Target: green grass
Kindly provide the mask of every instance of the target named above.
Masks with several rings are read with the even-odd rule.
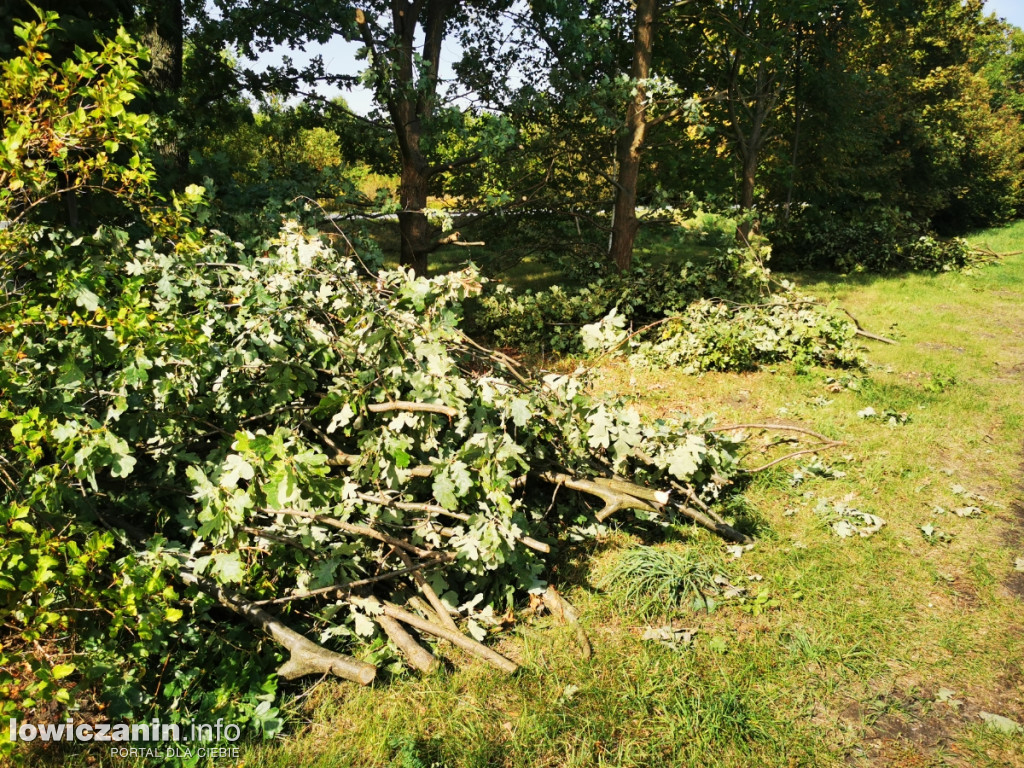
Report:
[[[373,766],[529,767],[560,766],[1024,766],[1024,736],[988,731],[978,713],[991,712],[1024,723],[1024,574],[1014,572],[1014,559],[1024,555],[1024,513],[1019,509],[1024,418],[1024,255],[969,274],[792,278],[819,297],[839,300],[869,330],[897,337],[898,345],[869,344],[870,371],[860,376],[816,369],[798,376],[790,365],[752,373],[685,377],[671,371],[640,373],[613,361],[598,371],[597,387],[630,398],[648,415],[715,412],[723,423],[778,421],[803,425],[846,442],[822,458],[845,476],[829,479],[814,477],[792,486],[795,460],[755,476],[744,493],[760,542],[736,561],[707,533],[681,527],[653,544],[657,552],[703,552],[748,589],[748,598],[722,602],[710,615],[666,599],[659,618],[698,629],[691,646],[675,650],[641,639],[652,620],[648,601],[628,599],[633,577],[616,564],[643,541],[625,529],[567,554],[552,579],[579,610],[595,650],[592,660],[581,659],[572,631],[545,618],[521,619],[496,645],[523,666],[512,679],[441,647],[455,669],[432,676],[395,678],[368,688],[328,681],[315,684],[295,707],[288,736],[244,748],[245,768]],[[814,508],[822,500],[841,500],[888,521],[872,538],[837,539]],[[1004,251],[1024,249],[1024,222],[976,235],[976,241]],[[903,426],[857,417],[866,406],[909,414]],[[935,513],[971,503],[984,507],[980,518]],[[932,543],[921,532],[926,523],[952,535],[948,543]],[[985,498],[979,502],[954,493],[954,485]],[[940,689],[950,690],[959,707],[941,700]]]

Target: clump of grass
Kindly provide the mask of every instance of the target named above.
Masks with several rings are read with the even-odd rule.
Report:
[[[637,547],[622,553],[602,580],[602,585],[633,611],[643,617],[666,614],[684,607],[711,612],[715,604],[712,598],[721,591],[714,578],[724,571],[720,564],[705,554],[695,550],[681,551],[648,547]]]

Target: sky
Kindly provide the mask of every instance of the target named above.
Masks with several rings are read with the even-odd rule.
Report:
[[[310,45],[305,52],[292,50],[291,54],[296,64],[300,65],[318,54],[323,57],[327,70],[341,73],[354,74],[361,70],[365,62],[356,60],[356,52],[360,47],[358,43],[349,43],[338,38],[325,45]],[[1024,0],[987,0],[985,6],[986,12],[993,13],[1019,27],[1024,28]],[[329,98],[339,94],[343,96],[351,108],[359,114],[366,115],[373,107],[372,97],[369,91],[359,86],[350,90],[340,89],[321,89],[322,93]],[[451,76],[450,64],[459,54],[458,46],[450,42],[446,42],[442,56],[442,77]],[[264,65],[279,63],[282,54],[287,52],[284,48],[263,54],[257,61]]]
[[[987,11],[1005,19],[1016,26],[1024,28],[1024,0],[988,0],[985,6]]]

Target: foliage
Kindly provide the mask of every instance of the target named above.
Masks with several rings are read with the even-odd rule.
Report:
[[[823,306],[813,300],[797,296],[777,295],[760,304],[736,307],[723,302],[704,300],[696,302],[662,326],[653,340],[640,342],[630,356],[630,362],[637,367],[671,367],[686,372],[753,370],[763,365],[790,360],[802,365],[817,364],[835,367],[860,366],[862,361],[855,339],[856,327],[835,305]]]
[[[763,255],[752,249],[730,248],[719,250],[703,265],[686,262],[682,267],[669,264],[657,265],[637,264],[626,272],[608,275],[575,290],[556,285],[547,290],[516,295],[510,288],[499,285],[494,293],[481,299],[482,309],[471,318],[480,330],[491,335],[498,344],[534,350],[551,350],[562,354],[581,350],[580,330],[586,324],[596,322],[613,310],[627,322],[642,325],[681,310],[697,299],[709,296],[727,297],[739,301],[757,300],[770,284],[769,274],[761,262]]]
[[[99,685],[109,716],[140,719],[156,707],[165,721],[225,717],[270,735],[282,725],[274,699],[278,653],[261,649],[261,638],[216,610],[211,585],[227,586],[248,600],[284,599],[287,622],[327,645],[383,662],[393,658],[373,620],[382,599],[405,600],[411,587],[393,548],[414,557],[440,597],[480,638],[519,595],[542,584],[545,550],[570,528],[593,531],[595,510],[580,494],[566,491],[552,504],[552,486],[574,485],[613,506],[671,521],[683,504],[671,493],[644,489],[671,485],[703,506],[719,498],[736,472],[736,442],[710,431],[709,420],[644,420],[620,403],[591,401],[585,380],[565,375],[528,380],[467,339],[459,328],[462,300],[479,290],[478,275],[471,268],[427,281],[400,270],[367,275],[351,255],[340,255],[293,222],[272,238],[247,246],[201,224],[209,219],[202,188],[191,187],[166,208],[149,199],[130,232],[109,224],[84,237],[58,227],[36,227],[8,258],[0,320],[0,483],[5,534],[0,543],[3,715],[15,717],[52,703],[69,706]],[[357,590],[344,585],[369,576],[379,580]]]
[[[236,237],[271,236],[278,230],[283,210],[300,217],[309,205],[333,211],[349,211],[353,205],[369,207],[390,197],[389,190],[378,200],[368,199],[360,189],[370,170],[365,164],[344,161],[340,135],[325,126],[325,119],[307,109],[290,107],[271,99],[252,112],[246,104],[233,119],[207,126],[200,136],[193,137],[193,173],[216,181],[216,198],[219,211],[223,214],[217,223]]]
[[[735,470],[730,446],[691,423],[645,425],[630,411],[585,399],[581,381],[551,376],[539,386],[511,384],[495,376],[470,376],[468,350],[460,344],[458,299],[475,287],[474,274],[464,271],[426,282],[399,272],[381,273],[376,284],[358,279],[357,267],[292,228],[255,256],[214,232],[193,249],[166,250],[110,230],[73,240],[57,231],[40,232],[31,265],[17,276],[25,297],[7,307],[3,349],[9,530],[3,553],[8,571],[18,575],[6,611],[25,642],[63,622],[81,646],[101,650],[75,660],[85,678],[100,676],[95,659],[124,666],[126,682],[152,687],[155,668],[145,660],[191,638],[194,653],[213,626],[206,601],[171,585],[176,569],[191,570],[264,599],[371,576],[384,552],[378,542],[334,531],[315,520],[324,515],[410,534],[413,545],[452,554],[458,567],[430,573],[436,588],[451,605],[483,622],[522,589],[537,586],[544,563],[518,543],[522,535],[550,539],[587,509],[564,501],[546,514],[550,494],[518,480],[537,468],[556,465],[588,476],[595,456],[649,483],[673,477],[712,499]],[[319,635],[347,645],[374,631],[362,613],[330,599],[308,619]],[[369,405],[410,400],[452,410],[450,415],[396,408],[375,415]],[[113,565],[134,586],[113,606],[98,585],[111,582]],[[254,684],[240,668],[228,683],[216,677],[221,703]],[[115,620],[102,626],[75,618],[82,609],[112,611]],[[462,520],[447,537],[438,533],[437,515]],[[181,696],[183,690],[165,681],[162,696]],[[45,611],[32,598],[45,584]],[[91,559],[60,558],[61,548]],[[337,451],[354,458],[337,467]]]
[[[856,326],[834,306],[822,306],[812,298],[799,295],[786,283],[775,285],[764,263],[768,249],[719,249],[709,262],[699,267],[689,262],[681,268],[637,266],[622,274],[608,276],[572,292],[556,286],[541,292],[518,295],[503,287],[482,300],[483,311],[473,319],[500,344],[561,353],[622,351],[627,339],[632,347],[631,363],[643,367],[677,367],[690,374],[711,370],[745,370],[784,360],[839,366],[859,366],[860,356],[854,341]]]
[[[814,240],[813,229],[825,224],[817,246],[830,251],[829,240],[836,240],[835,250],[844,249],[848,240],[857,245],[840,269],[853,269],[863,256],[865,269],[907,268],[907,257],[900,249],[933,229],[946,236],[1010,220],[1020,209],[1024,164],[1018,120],[1011,108],[1013,59],[1010,37],[997,34],[983,18],[980,1],[930,0],[918,3],[892,4],[884,10],[861,7],[842,19],[827,55],[806,69],[799,103],[794,103],[789,141],[778,147],[768,162],[780,171],[766,176],[773,188],[770,197],[800,218],[801,205],[822,213],[800,227]],[[825,267],[837,262],[833,255],[821,259]],[[800,254],[799,242],[790,252]],[[870,253],[880,245],[883,254]]]
[[[875,206],[839,214],[808,208],[796,214],[776,238],[781,260],[789,267],[879,272],[901,270],[945,271],[966,268],[976,262],[975,254],[966,241],[960,238],[941,239],[913,222],[909,214],[894,208]]]
[[[122,30],[96,50],[75,49],[74,56],[57,63],[49,52],[57,27],[57,15],[48,11],[36,22],[18,23],[14,32],[21,41],[20,55],[0,63],[0,109],[4,116],[0,149],[0,220],[9,222],[0,244],[15,242],[21,225],[44,216],[54,217],[53,204],[86,192],[105,191],[127,200],[146,191],[152,178],[151,167],[136,147],[147,138],[147,117],[130,112],[126,106],[136,97],[141,87],[135,62],[147,53]]]

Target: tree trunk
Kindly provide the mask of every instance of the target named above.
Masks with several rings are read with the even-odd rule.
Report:
[[[400,200],[402,208],[398,215],[401,240],[400,262],[403,266],[411,267],[417,276],[426,276],[428,268],[428,255],[431,243],[427,218],[425,213],[428,193],[428,181],[422,161],[418,162],[414,159],[403,159],[403,167],[400,191]]]
[[[431,243],[426,208],[430,176],[436,172],[425,159],[420,149],[421,135],[434,110],[442,44],[450,18],[454,0],[429,0],[413,3],[406,0],[389,0],[393,35],[388,36],[386,53],[380,49],[384,38],[378,39],[365,12],[356,8],[356,22],[363,40],[371,52],[371,66],[375,67],[381,83],[390,83],[392,87],[377,92],[378,101],[387,107],[396,136],[402,161],[399,222],[401,242],[400,261],[403,266],[411,267],[417,276],[426,276]],[[417,52],[415,45],[417,23],[423,26],[422,52]]]
[[[743,157],[740,201],[741,215],[748,215],[754,206],[754,195],[759,153],[751,147]],[[745,219],[737,228],[736,238],[742,244],[748,244],[751,233],[756,234],[760,231],[758,222]]]
[[[146,30],[141,41],[150,49],[150,68],[143,76],[155,102],[152,107],[164,114],[174,109],[183,81],[183,48],[184,20],[182,0],[152,0],[144,6]],[[160,150],[170,164],[181,174],[188,170],[188,153],[184,143],[171,138]]]
[[[657,0],[637,0],[634,52],[631,76],[636,85],[636,93],[628,104],[624,131],[617,141],[616,154],[618,173],[609,255],[620,272],[631,266],[634,243],[639,224],[636,215],[636,193],[640,162],[640,153],[644,140],[647,127],[645,113],[646,92],[643,83],[649,76],[652,58],[654,18]]]

